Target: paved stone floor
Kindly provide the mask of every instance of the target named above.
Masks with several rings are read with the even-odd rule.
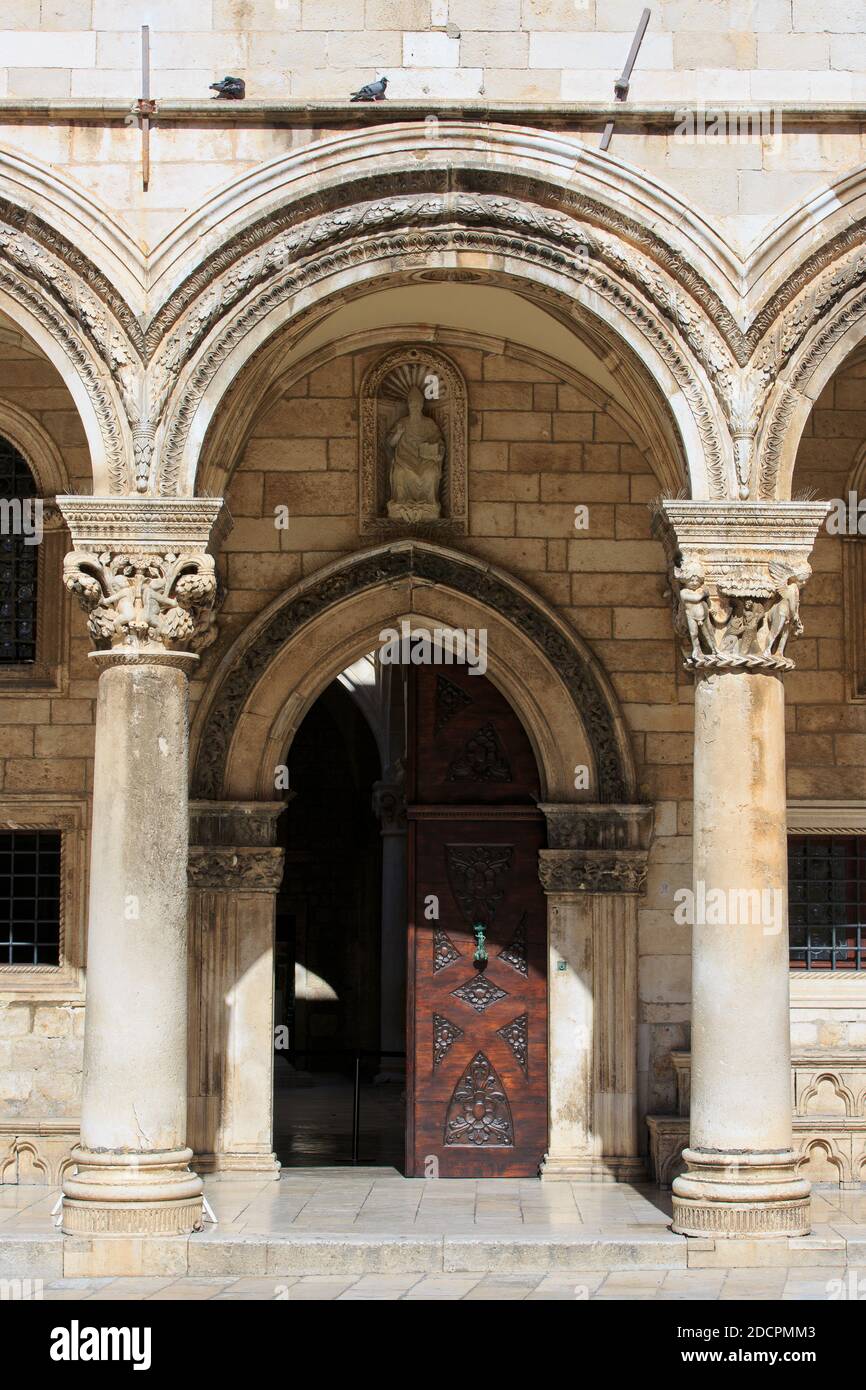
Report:
[[[712,1268],[712,1252],[685,1269],[685,1242],[669,1233],[670,1195],[650,1185],[543,1183],[538,1180],[435,1181],[405,1178],[392,1168],[338,1168],[284,1169],[280,1181],[206,1180],[206,1190],[218,1222],[188,1242],[202,1256],[224,1237],[257,1244],[319,1238],[341,1253],[348,1243],[411,1236],[491,1239],[499,1247],[537,1237],[540,1242],[590,1238],[613,1252],[582,1270],[576,1251],[573,1269],[554,1264],[475,1266],[497,1272],[464,1272],[360,1273],[312,1260],[298,1273],[270,1274],[243,1266],[229,1274],[200,1262],[198,1272],[131,1278],[45,1278],[42,1293],[45,1299],[317,1299],[572,1300],[595,1299],[725,1300],[843,1300],[866,1297],[866,1191],[844,1192],[828,1187],[813,1192],[814,1239],[826,1248],[805,1245],[792,1261],[784,1253],[763,1268]],[[51,1188],[0,1186],[0,1239],[55,1235],[51,1210],[59,1195]],[[844,1234],[857,1254],[846,1267]],[[646,1254],[635,1258],[634,1250],[642,1244]],[[633,1253],[618,1259],[616,1249]]]
[[[488,1234],[516,1235],[597,1233],[619,1237],[628,1234],[666,1234],[671,1218],[670,1193],[649,1184],[544,1183],[537,1179],[436,1180],[404,1178],[395,1168],[347,1167],[284,1168],[279,1181],[206,1178],[204,1187],[219,1224],[206,1230],[221,1234],[267,1235],[314,1231],[323,1233],[417,1235]],[[60,1193],[55,1188],[0,1185],[0,1232],[49,1233],[55,1229],[51,1211]],[[866,1226],[866,1188],[846,1193],[833,1186],[813,1190],[813,1235],[817,1237],[851,1233]]]
[[[45,1283],[42,1293],[44,1300],[94,1301],[113,1300],[190,1300],[313,1301],[402,1300],[578,1301],[611,1300],[712,1301],[748,1300],[753,1301],[832,1301],[850,1298],[853,1273],[866,1297],[866,1269],[846,1273],[822,1267],[802,1267],[795,1270],[682,1270],[572,1271],[540,1274],[425,1274],[308,1275],[279,1278],[171,1277],[92,1279],[63,1279]]]

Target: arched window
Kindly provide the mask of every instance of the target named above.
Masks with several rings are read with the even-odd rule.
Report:
[[[37,493],[36,483],[24,458],[7,439],[0,437],[0,665],[31,663],[36,661],[36,617],[38,542],[40,538],[34,503]]]

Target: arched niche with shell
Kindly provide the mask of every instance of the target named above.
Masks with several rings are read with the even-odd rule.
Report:
[[[443,541],[467,532],[467,397],[465,380],[456,364],[442,352],[420,344],[391,349],[368,369],[360,388],[360,533],[384,538],[405,534]]]

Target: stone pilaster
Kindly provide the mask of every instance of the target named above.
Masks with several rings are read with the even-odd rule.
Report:
[[[190,1005],[189,1094],[189,1135],[198,1171],[279,1178],[279,1163],[273,1151],[274,939],[276,896],[282,882],[284,851],[274,843],[277,819],[288,803],[240,803],[196,801],[190,804],[189,899]]]
[[[653,815],[651,806],[583,805],[542,805],[548,825],[548,848],[539,853],[539,874],[548,899],[549,953],[550,1140],[541,1175],[546,1180],[636,1180],[643,1176],[637,1104],[637,1015],[638,999],[637,900],[644,886]]]
[[[659,504],[653,524],[669,555],[675,628],[682,642],[686,668],[695,674],[692,996],[692,1104],[687,1169],[673,1184],[674,1229],[683,1234],[747,1238],[807,1234],[810,1227],[809,1183],[797,1175],[792,1143],[784,704],[783,673],[793,666],[786,644],[800,633],[799,591],[810,575],[808,557],[827,507],[824,503],[715,503],[668,501]]]
[[[76,546],[63,565],[66,587],[80,598],[98,649],[90,654],[99,672],[97,703],[87,960],[87,998],[80,1144],[72,1151],[75,1164],[63,1181],[63,1231],[72,1234],[145,1235],[189,1232],[201,1225],[201,1181],[189,1166],[193,1154],[187,1146],[187,1003],[188,673],[199,661],[194,649],[211,640],[217,586],[210,544],[223,504],[218,499],[57,498]]]

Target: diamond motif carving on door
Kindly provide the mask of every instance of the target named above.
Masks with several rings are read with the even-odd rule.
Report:
[[[460,987],[452,991],[451,994],[467,1004],[480,1014],[497,1001],[508,996],[507,992],[491,984],[483,974],[468,981]]]
[[[438,734],[455,716],[461,709],[473,703],[472,698],[461,688],[450,681],[441,674],[437,674],[435,701],[434,732]]]
[[[436,928],[433,934],[433,974],[437,973],[459,959],[460,955],[447,933],[442,928]]]
[[[521,975],[526,976],[528,972],[527,959],[527,939],[526,935],[527,919],[525,911],[521,917],[515,930],[514,936],[510,944],[499,953],[499,957]]]
[[[464,1035],[464,1031],[445,1017],[434,1012],[432,1020],[433,1026],[433,1064],[434,1068],[439,1065],[455,1041]]]
[[[498,1036],[502,1038],[511,1049],[516,1059],[523,1070],[528,1076],[528,1015],[524,1013],[496,1031]]]
[[[455,1087],[446,1116],[444,1144],[476,1147],[485,1146],[514,1147],[514,1136],[511,1110],[505,1090],[494,1068],[484,1053],[479,1050]]]

